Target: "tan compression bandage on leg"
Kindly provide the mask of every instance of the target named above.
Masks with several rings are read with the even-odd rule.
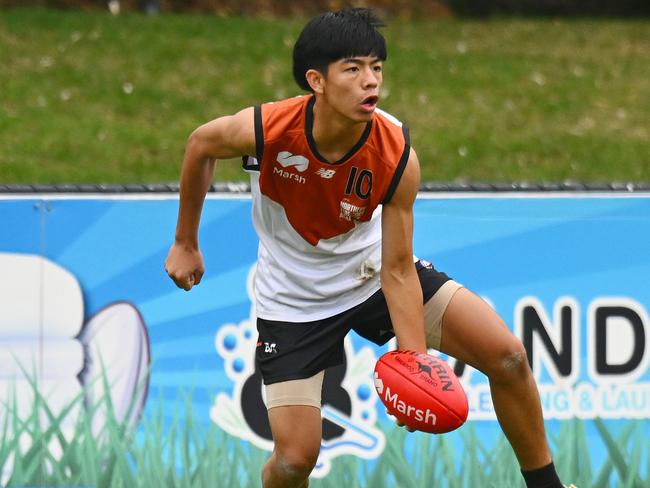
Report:
[[[267,409],[282,406],[289,406],[300,405],[311,406],[320,409],[321,405],[322,387],[324,375],[324,370],[308,378],[286,381],[265,385],[266,401]]]
[[[453,280],[449,280],[442,285],[439,289],[424,305],[424,316],[426,343],[427,347],[439,350],[441,344],[442,324],[442,320],[447,307],[455,293],[463,286]]]

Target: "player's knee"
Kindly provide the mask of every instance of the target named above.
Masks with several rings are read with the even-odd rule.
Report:
[[[300,479],[306,479],[309,475],[315,466],[318,458],[319,450],[307,449],[296,449],[277,453],[277,468],[282,471],[287,478]]]
[[[531,372],[528,361],[527,353],[522,343],[517,339],[513,339],[499,351],[488,372],[488,376],[492,382],[509,383],[519,381],[526,378]]]

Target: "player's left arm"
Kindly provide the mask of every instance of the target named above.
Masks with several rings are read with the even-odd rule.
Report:
[[[381,284],[388,306],[399,348],[425,352],[426,346],[423,311],[423,297],[413,258],[413,205],[420,185],[420,173],[419,162],[415,151],[411,148],[408,161],[397,187],[390,201],[383,206],[382,215],[382,253]]]

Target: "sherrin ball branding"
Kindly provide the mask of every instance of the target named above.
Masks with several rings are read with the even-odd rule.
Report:
[[[385,354],[377,361],[374,374],[375,388],[388,413],[396,417],[398,421],[415,430],[432,433],[443,433],[451,431],[459,427],[466,421],[468,413],[468,404],[466,395],[458,378],[446,362],[434,356],[412,351],[392,351]]]

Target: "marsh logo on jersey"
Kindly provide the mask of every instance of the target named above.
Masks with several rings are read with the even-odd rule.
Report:
[[[283,168],[287,168],[292,166],[296,168],[299,172],[304,172],[308,168],[309,164],[309,159],[303,156],[299,155],[294,155],[287,151],[281,151],[277,156],[276,160]]]
[[[276,160],[280,167],[276,166],[273,167],[273,174],[283,178],[283,179],[296,182],[300,184],[305,184],[307,180],[305,177],[300,174],[306,170],[309,165],[309,161],[306,157],[299,155],[294,155],[287,151],[283,151],[278,154]],[[286,168],[293,168],[299,172],[290,171]]]
[[[377,414],[376,402],[378,398],[374,391],[373,379],[370,373],[374,368],[377,358],[369,346],[354,352],[350,339],[345,340],[345,364],[327,369],[324,377],[322,398],[323,436],[319,458],[312,477],[325,477],[330,470],[331,460],[340,455],[355,455],[364,459],[375,459],[382,453],[385,445],[385,436],[376,426]],[[256,319],[251,308],[251,317],[238,324],[226,324],[221,326],[216,335],[215,345],[218,354],[223,358],[226,375],[232,382],[232,393],[221,392],[217,394],[210,412],[211,419],[226,432],[268,451],[272,451],[273,445],[264,397],[262,378],[254,360],[257,341]],[[249,298],[253,296],[252,287],[253,267],[248,279]]]

